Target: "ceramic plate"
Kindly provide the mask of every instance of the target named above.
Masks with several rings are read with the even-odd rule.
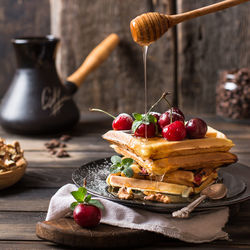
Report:
[[[106,177],[108,176],[111,163],[110,158],[106,158],[88,163],[75,170],[72,175],[73,182],[78,186],[82,186],[85,178],[86,182],[86,186],[89,193],[95,196],[110,200],[127,206],[136,207],[157,212],[170,212],[183,207],[192,201],[192,198],[181,199],[177,196],[171,195],[172,198],[175,202],[168,204],[159,203],[150,201],[140,200],[121,200],[116,197],[115,193],[109,192],[109,188],[106,182]],[[226,197],[217,201],[207,200],[200,204],[196,210],[206,210],[236,204],[244,201],[250,198],[250,168],[241,164],[237,163],[224,168],[221,168],[219,172],[219,179],[227,186],[228,192]]]

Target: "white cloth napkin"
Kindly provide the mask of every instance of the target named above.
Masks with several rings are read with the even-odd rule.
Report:
[[[229,209],[226,207],[219,210],[208,212],[210,213],[197,214],[188,219],[179,219],[173,218],[168,214],[164,214],[156,213],[140,209],[133,209],[105,199],[95,198],[101,201],[105,208],[102,212],[102,216],[101,223],[107,224],[115,226],[133,229],[140,229],[160,233],[166,236],[179,239],[183,241],[195,243],[209,242],[218,239],[228,240],[228,234],[222,230],[228,219],[229,213]],[[72,184],[66,184],[57,191],[50,201],[46,220],[51,220],[60,218],[66,216],[70,211],[69,207],[72,202],[75,201],[70,192],[77,190],[76,186]]]

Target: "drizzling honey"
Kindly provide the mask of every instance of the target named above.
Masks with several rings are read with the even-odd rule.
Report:
[[[143,56],[144,72],[144,111],[146,115],[147,112],[147,105],[148,107],[147,101],[148,97],[147,84],[147,58],[148,46],[143,46],[142,48],[143,52]]]
[[[147,81],[147,58],[148,46],[143,46],[142,48],[143,52],[143,56],[144,72],[144,112],[146,115],[148,108],[147,110],[148,102],[148,98]],[[145,130],[145,138],[147,138],[147,127]]]

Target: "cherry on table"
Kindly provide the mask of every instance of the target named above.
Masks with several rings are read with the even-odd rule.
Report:
[[[155,125],[154,123],[151,123],[147,125],[146,124],[142,124],[135,130],[134,135],[139,137],[150,138],[155,136],[156,132]]]
[[[170,141],[178,141],[183,140],[186,136],[186,129],[184,123],[181,121],[176,121],[164,127],[162,131],[162,136],[166,139]]]
[[[95,206],[89,205],[88,205],[81,203],[76,206],[74,210],[73,215],[75,222],[81,226],[81,227],[88,228],[94,227],[98,225],[100,221],[101,217],[101,213],[100,209]]]
[[[188,138],[195,139],[197,139],[205,137],[207,130],[207,126],[206,122],[199,118],[193,118],[188,121],[186,125],[186,129]]]
[[[112,127],[114,130],[130,130],[132,126],[133,120],[133,118],[129,115],[125,113],[122,113],[120,114],[113,120]]]

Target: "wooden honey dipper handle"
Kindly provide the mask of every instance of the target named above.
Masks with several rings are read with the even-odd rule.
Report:
[[[170,24],[170,27],[187,20],[195,18],[201,16],[216,12],[245,2],[250,1],[248,0],[227,0],[220,2],[194,10],[179,14],[175,15],[172,15],[168,16]]]
[[[183,13],[174,15],[166,15],[155,12],[151,12],[143,14],[137,17],[131,21],[130,26],[131,31],[134,41],[143,46],[148,45],[153,42],[159,38],[171,27],[177,24],[187,20],[191,19],[211,13],[216,12],[248,1],[250,0],[226,0],[221,2],[204,7],[198,9]]]

